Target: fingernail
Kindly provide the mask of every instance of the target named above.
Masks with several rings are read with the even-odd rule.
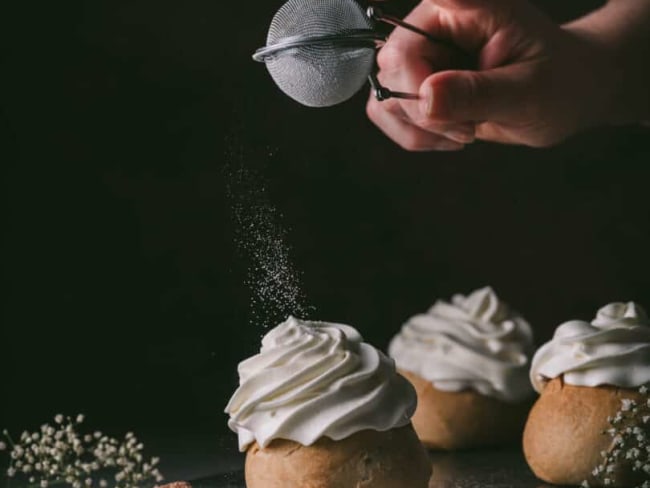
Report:
[[[433,109],[434,95],[432,86],[427,86],[423,89],[422,98],[420,104],[420,110],[426,117],[430,117],[433,113]]]
[[[449,130],[442,134],[447,138],[462,144],[472,143],[475,139],[475,135],[473,130],[466,130],[468,131],[460,130]]]

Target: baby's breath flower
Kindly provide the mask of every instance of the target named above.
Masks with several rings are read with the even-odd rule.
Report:
[[[635,407],[636,406],[636,402],[634,400],[625,398],[621,400],[622,405],[621,410],[624,411],[628,411]]]
[[[85,420],[82,414],[72,417],[57,414],[54,418],[54,425],[43,424],[38,431],[31,433],[25,431],[21,434],[19,443],[14,444],[6,429],[3,433],[12,445],[10,454],[12,461],[6,473],[9,477],[22,476],[32,485],[46,488],[50,485],[65,483],[67,487],[78,488],[97,486],[107,488],[109,484],[105,478],[100,479],[95,486],[92,474],[112,472],[116,482],[114,488],[129,488],[150,486],[163,480],[159,471],[152,468],[159,463],[159,458],[145,459],[142,453],[145,446],[129,431],[122,442],[96,431],[91,434],[81,435],[74,429]],[[7,450],[7,446],[3,441],[0,445],[0,450]]]

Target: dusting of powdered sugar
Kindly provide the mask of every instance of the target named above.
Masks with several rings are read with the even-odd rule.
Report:
[[[314,310],[307,303],[301,284],[301,274],[294,266],[290,258],[291,248],[288,243],[288,228],[282,224],[284,217],[270,201],[262,172],[247,163],[247,155],[243,147],[232,140],[228,140],[228,149],[226,169],[226,177],[227,195],[231,205],[235,228],[235,243],[240,254],[246,263],[246,284],[250,290],[250,322],[266,329],[284,320],[290,315],[306,318]]]

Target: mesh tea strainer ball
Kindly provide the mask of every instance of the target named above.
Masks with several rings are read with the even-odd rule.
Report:
[[[312,107],[327,107],[346,101],[359,91],[368,79],[375,90],[375,94],[379,100],[392,97],[418,98],[414,95],[393,91],[381,86],[374,75],[376,51],[384,43],[384,36],[374,30],[374,21],[378,20],[404,27],[435,40],[425,32],[398,19],[382,14],[378,9],[370,8],[366,12],[353,0],[288,0],[274,16],[268,33],[266,46],[256,51],[253,58],[264,62],[274,81],[285,94],[304,105]]]

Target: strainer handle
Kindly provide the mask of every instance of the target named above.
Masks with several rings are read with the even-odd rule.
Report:
[[[416,100],[419,98],[417,94],[414,94],[396,91],[391,90],[386,87],[382,86],[377,77],[375,73],[371,73],[368,78],[375,97],[379,101],[383,101],[392,98],[398,98],[403,99]]]
[[[452,49],[456,49],[456,46],[448,40],[436,37],[425,31],[396,17],[386,14],[379,8],[375,6],[369,6],[367,10],[367,15],[370,19],[398,27],[401,27],[423,36],[434,43],[440,44]]]

